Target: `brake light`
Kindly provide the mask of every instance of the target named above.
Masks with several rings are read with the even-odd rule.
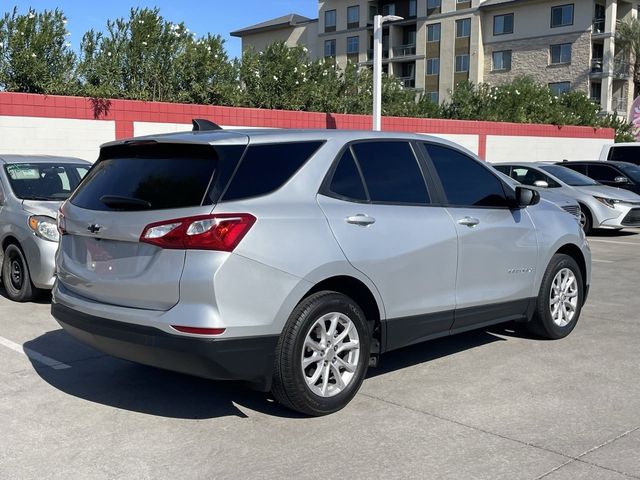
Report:
[[[150,224],[145,227],[139,241],[168,249],[193,249],[206,250],[233,251],[255,222],[256,218],[251,214],[219,214],[198,216],[175,219]]]
[[[183,333],[197,334],[202,335],[219,335],[225,332],[225,328],[206,328],[196,327],[180,326],[172,325],[171,327],[176,330]]]

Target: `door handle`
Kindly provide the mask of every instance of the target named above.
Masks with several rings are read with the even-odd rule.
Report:
[[[365,227],[375,223],[375,218],[369,216],[364,214],[355,214],[357,215],[350,216],[345,219],[347,223],[348,223]]]
[[[463,218],[459,220],[458,219],[458,224],[466,226],[471,227],[471,228],[476,226],[480,223],[479,219],[467,216]]]

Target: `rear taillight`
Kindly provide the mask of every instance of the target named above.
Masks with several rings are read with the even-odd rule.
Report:
[[[175,219],[150,224],[145,227],[139,241],[168,249],[195,249],[206,250],[233,251],[255,222],[256,218],[251,214],[221,214],[198,216]]]
[[[225,328],[209,328],[193,327],[172,325],[171,327],[176,330],[183,333],[195,334],[202,335],[220,335],[225,332]]]

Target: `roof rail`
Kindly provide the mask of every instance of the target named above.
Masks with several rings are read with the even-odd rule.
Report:
[[[192,131],[205,131],[218,130],[222,130],[222,127],[215,123],[205,119],[192,119],[193,126]]]

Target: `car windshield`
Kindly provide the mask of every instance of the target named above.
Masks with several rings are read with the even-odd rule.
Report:
[[[632,164],[625,164],[621,163],[616,165],[624,172],[624,174],[628,177],[635,182],[640,183],[640,166]]]
[[[584,175],[564,167],[556,165],[541,165],[539,168],[552,175],[561,181],[571,186],[581,186],[598,185],[599,183]]]
[[[5,170],[12,189],[16,197],[23,200],[61,201],[67,199],[77,186],[88,170],[88,166],[70,163],[13,163],[5,165]]]

